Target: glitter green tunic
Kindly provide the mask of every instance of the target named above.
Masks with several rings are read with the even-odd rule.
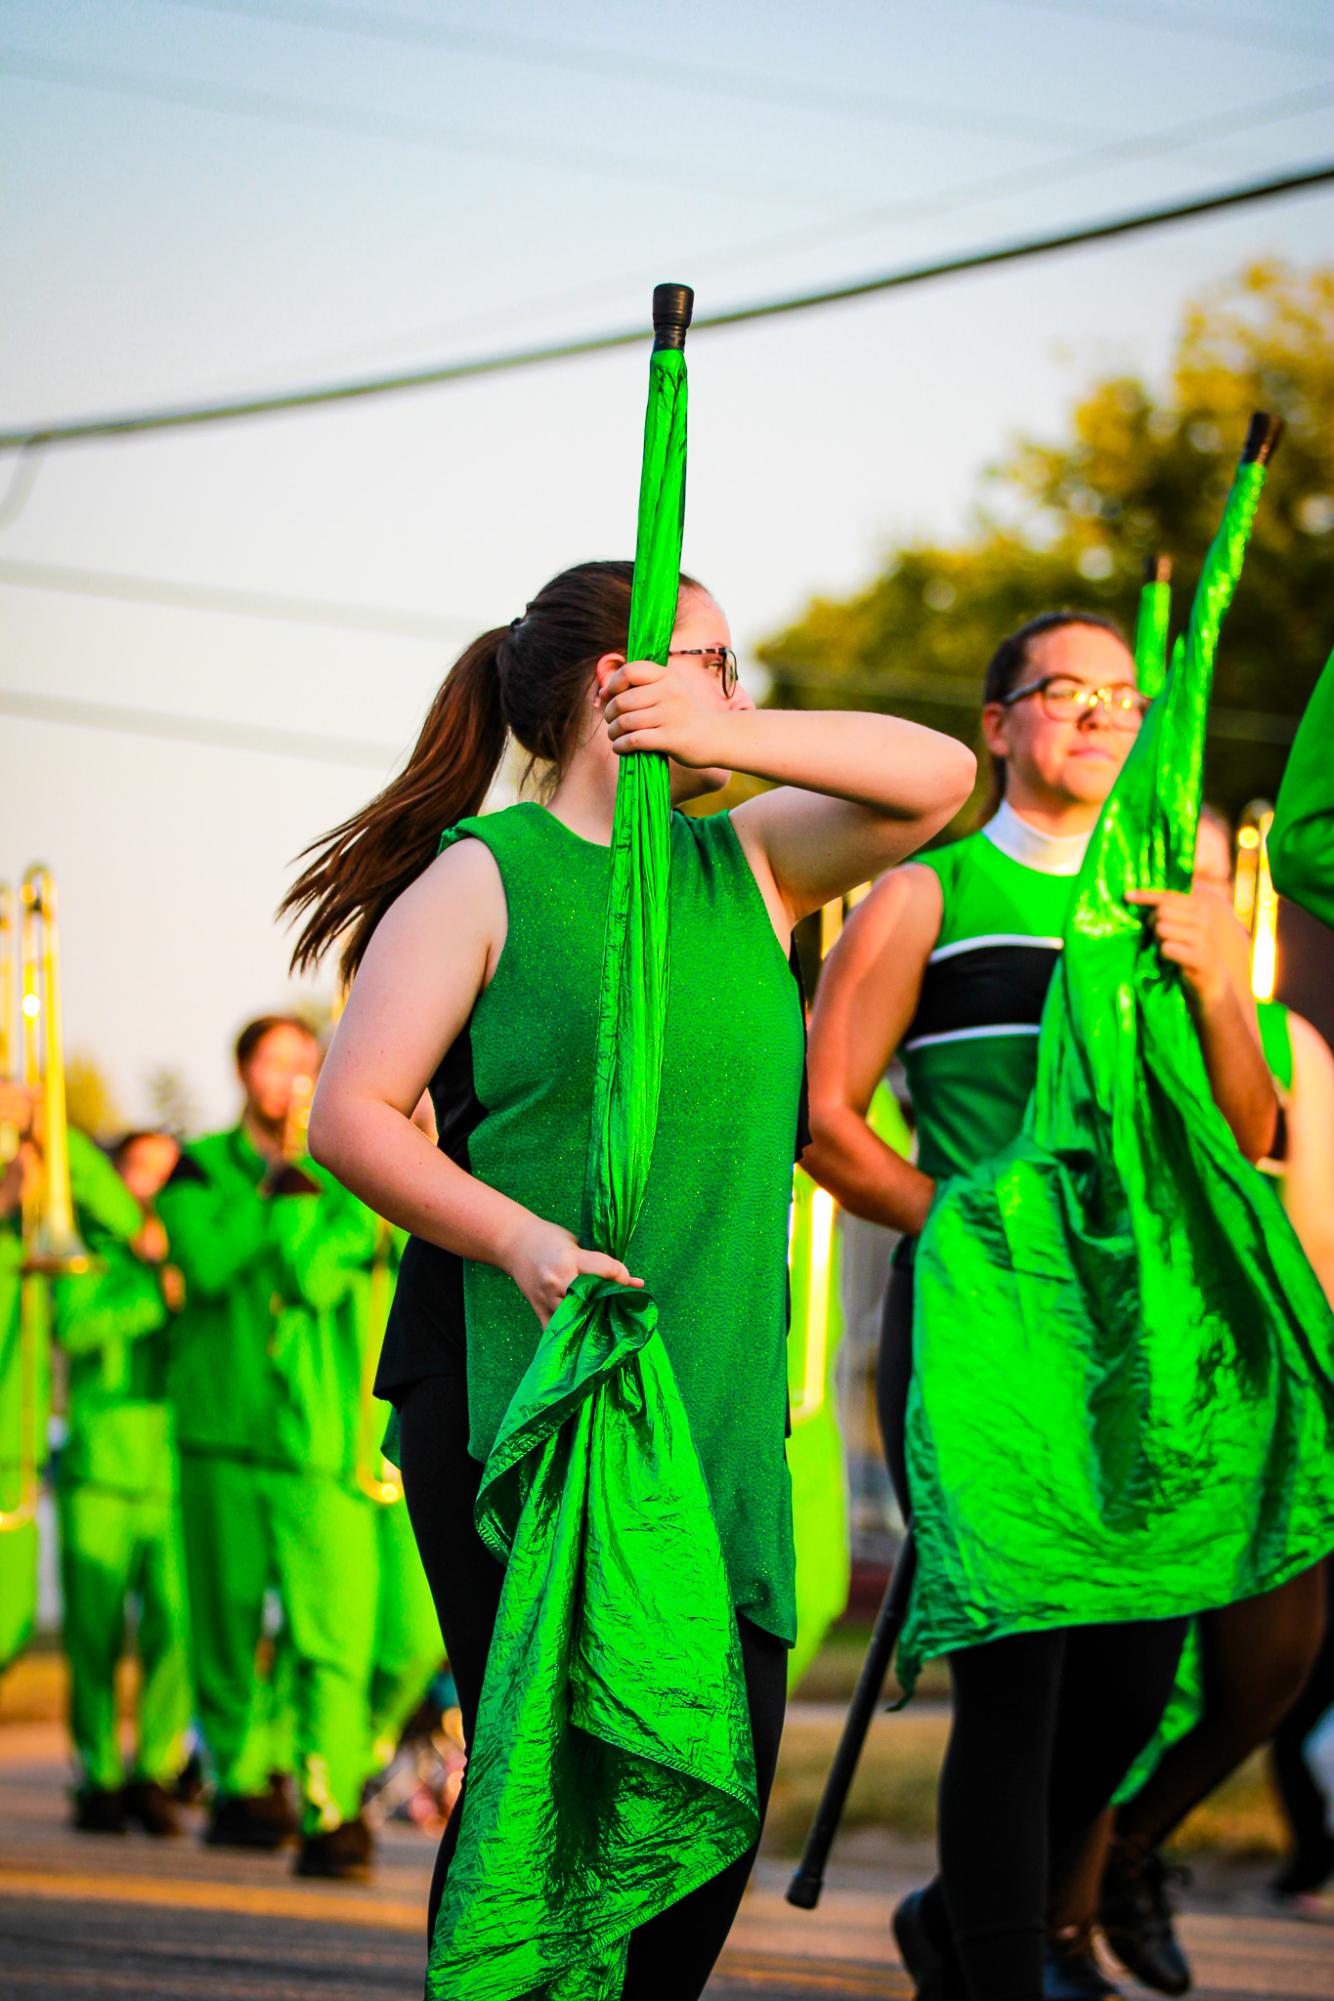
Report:
[[[728,814],[700,818],[672,815],[666,1027],[658,1124],[643,1206],[625,1258],[658,1302],[660,1328],[703,1469],[737,1611],[790,1644],[796,1633],[790,1486],[786,1461],[786,1239],[803,1045],[799,992]],[[472,1174],[592,1244],[585,1189],[610,850],[581,839],[539,805],[527,803],[462,823],[458,831],[484,842],[497,861],[505,889],[509,926],[497,973],[477,1002],[470,1024],[475,1092],[485,1112],[468,1142]],[[464,1276],[471,1452],[484,1460],[540,1338],[537,1319],[510,1277],[493,1266],[468,1262]]]

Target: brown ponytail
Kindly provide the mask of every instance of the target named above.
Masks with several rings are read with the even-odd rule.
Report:
[[[459,658],[438,691],[404,770],[369,804],[301,853],[306,865],[279,905],[279,919],[306,917],[292,956],[293,971],[311,970],[341,937],[340,973],[350,981],[383,914],[434,858],[442,831],[479,810],[499,768],[509,733],[529,754],[530,764],[543,763],[559,777],[578,746],[588,682],[599,657],[626,650],[633,564],[611,561],[580,564],[550,581],[530,603],[523,617],[479,637]],[[681,590],[701,588],[683,574]]]

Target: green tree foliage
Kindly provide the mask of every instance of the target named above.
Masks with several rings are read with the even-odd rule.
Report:
[[[795,623],[757,649],[773,677],[771,700],[782,706],[866,706],[893,710],[975,742],[982,671],[998,639],[1041,610],[1068,605],[1109,613],[1132,631],[1143,559],[1156,551],[1173,556],[1176,623],[1182,622],[1253,408],[1280,411],[1288,427],[1266,492],[1242,585],[1228,620],[1219,658],[1210,751],[1210,794],[1231,811],[1258,794],[1274,797],[1292,729],[1334,638],[1334,266],[1305,271],[1258,263],[1187,305],[1165,393],[1127,376],[1096,382],[1075,405],[1061,440],[1021,439],[991,473],[965,538],[950,547],[913,543],[895,548],[868,588],[848,600],[815,599]]]

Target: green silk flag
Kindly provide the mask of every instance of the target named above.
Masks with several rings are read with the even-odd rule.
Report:
[[[924,1658],[1012,1633],[1198,1612],[1268,1590],[1317,1561],[1334,1543],[1334,1319],[1271,1184],[1243,1158],[1213,1098],[1181,975],[1160,955],[1147,914],[1125,900],[1131,888],[1189,889],[1202,784],[1205,725],[1217,641],[1264,480],[1264,438],[1241,464],[1196,594],[1185,646],[1142,728],[1090,841],[1042,1020],[1036,1082],[1021,1136],[990,1162],[941,1186],[918,1247],[908,1443],[919,1566],[898,1666],[909,1687]]]
[[[1299,725],[1279,791],[1268,841],[1269,860],[1276,889],[1334,928],[1334,657],[1331,653]]]
[[[478,1532],[507,1566],[467,1774],[460,1833],[430,1951],[426,1995],[450,2001],[612,2001],[623,1991],[628,1934],[748,1851],[760,1830],[754,1759],[736,1619],[709,1495],[649,1292],[581,1276],[544,1330],[486,1462],[475,1512]],[[619,763],[602,979],[588,1188],[595,1248],[623,1257],[643,1198],[656,1127],[666,1001],[671,806],[666,758],[636,753]],[[629,657],[666,661],[678,600],[686,456],[685,287],[657,289],[628,649]]]

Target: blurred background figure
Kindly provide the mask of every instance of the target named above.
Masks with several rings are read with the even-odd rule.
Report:
[[[360,1811],[367,1766],[367,1700],[375,1636],[378,1581],[376,1513],[356,1484],[363,1342],[347,1309],[348,1292],[375,1254],[377,1220],[307,1156],[304,1125],[321,1053],[314,1033],[298,1018],[271,1014],[243,1029],[234,1052],[244,1101],[238,1125],[188,1144],[159,1201],[186,1291],[173,1354],[171,1389],[181,1461],[182,1517],[191,1614],[196,1706],[216,1785],[206,1839],[219,1846],[278,1847],[293,1830],[283,1782],[292,1755],[300,1804],[298,1873],[338,1877],[365,1873],[372,1839]],[[276,1591],[284,1622],[275,1660],[291,1662],[290,1732],[278,1684],[257,1672],[267,1593]]]
[[[66,1358],[67,1433],[59,1461],[58,1487],[64,1643],[70,1670],[70,1726],[78,1769],[75,1825],[86,1832],[119,1833],[132,1821],[158,1837],[180,1831],[173,1794],[185,1764],[191,1712],[186,1595],[178,1516],[177,1467],[167,1389],[172,1317],[183,1305],[183,1285],[153,1203],[179,1158],[179,1143],[168,1133],[141,1130],[124,1136],[110,1156],[131,1200],[113,1220],[80,1210],[79,1229],[95,1261],[89,1273],[61,1280],[55,1292],[54,1335]],[[136,1751],[128,1769],[121,1749],[117,1678],[132,1606],[139,1673],[135,1699]]]

